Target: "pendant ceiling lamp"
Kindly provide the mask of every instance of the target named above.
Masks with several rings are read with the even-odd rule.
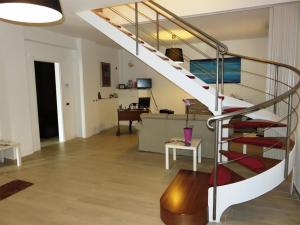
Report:
[[[172,60],[177,63],[182,63],[184,62],[183,51],[181,48],[177,48],[171,47],[173,48],[167,48],[165,54],[166,56]],[[176,39],[176,35],[174,33],[172,36],[172,40]]]
[[[61,6],[59,0],[0,0],[0,18],[8,21],[20,23],[40,24],[49,23],[60,21],[63,17]]]

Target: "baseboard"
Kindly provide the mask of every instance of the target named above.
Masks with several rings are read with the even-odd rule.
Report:
[[[293,185],[294,194],[295,192],[297,196],[300,200],[300,192],[299,191],[295,185]]]

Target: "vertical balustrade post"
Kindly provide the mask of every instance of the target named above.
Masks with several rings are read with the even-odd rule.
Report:
[[[274,88],[274,97],[275,99],[278,95],[278,79],[279,73],[278,75],[279,69],[277,65],[275,65],[275,68],[274,81],[275,79],[274,83],[275,81]],[[275,103],[273,107],[273,111],[275,115],[277,112],[277,103]]]
[[[135,28],[136,44],[136,55],[140,54],[139,53],[139,34],[138,19],[138,4],[136,1],[135,6]]]
[[[159,34],[159,14],[157,11],[156,16],[156,31],[157,45],[157,49],[159,52],[160,44],[159,37],[160,39]]]
[[[221,93],[224,94],[224,53],[222,53],[221,56]]]
[[[284,174],[286,180],[288,177],[289,162],[289,158],[290,140],[291,123],[292,117],[292,112],[293,114],[292,107],[292,95],[289,95],[288,100],[288,112],[287,119],[286,136],[286,144],[285,161],[285,169]]]
[[[219,127],[220,121],[216,120],[215,123],[215,142],[214,159],[214,178],[213,195],[213,220],[216,220],[217,200],[217,191],[218,171],[218,164],[219,146],[219,134],[220,130]]]
[[[218,105],[219,99],[219,72],[220,74],[219,65],[219,56],[220,52],[219,50],[219,46],[217,46],[216,55],[216,87],[215,102],[215,111],[218,111],[219,107],[219,103]]]

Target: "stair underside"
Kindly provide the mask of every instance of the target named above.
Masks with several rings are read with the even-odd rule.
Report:
[[[249,156],[245,158],[241,159],[240,158],[242,157],[233,157],[229,155],[232,152],[236,152],[234,151],[229,151],[221,150],[220,153],[225,156],[230,160],[236,160],[236,162],[254,172],[258,173],[263,172],[271,168],[276,165],[281,161],[279,160],[268,158],[263,157],[259,156]],[[260,162],[265,166],[260,170],[253,169],[253,167],[248,165],[243,162],[246,158],[254,158],[252,159],[257,160]],[[238,153],[244,156],[248,156],[245,154],[244,154]]]
[[[242,129],[243,128],[261,128],[278,127],[286,127],[286,125],[282,123],[270,121],[268,120],[264,120],[254,119],[256,120],[251,120],[235,122],[228,124],[224,124],[223,127],[226,128]]]

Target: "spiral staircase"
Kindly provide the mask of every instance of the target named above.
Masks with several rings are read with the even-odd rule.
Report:
[[[161,218],[166,225],[192,224],[207,224],[208,221],[219,222],[223,212],[232,205],[248,201],[264,194],[272,190],[287,178],[293,169],[295,159],[296,143],[294,132],[297,126],[298,120],[296,109],[299,103],[299,98],[297,91],[300,85],[299,81],[300,71],[292,66],[276,62],[231,53],[227,46],[174,14],[153,1],[145,1],[140,3],[81,12],[77,14],[88,23],[110,38],[139,59],[198,100],[209,108],[213,115],[207,122],[208,127],[215,130],[214,161],[214,168],[211,173],[195,172],[181,169],[160,199],[161,213]],[[161,23],[163,20],[167,21],[191,34],[196,39],[215,52],[214,56],[209,55],[176,34],[176,38],[183,44],[197,52],[201,58],[215,59],[215,73],[208,74],[216,79],[216,85],[209,85],[159,51],[159,50],[169,45],[159,38],[159,32],[163,30],[175,35]],[[256,104],[251,103],[224,94],[224,61],[225,57],[238,57],[243,61],[266,66],[273,76],[267,76],[253,72],[242,70],[243,76],[255,76],[259,79],[265,79],[274,86],[274,93],[268,93],[246,84],[236,84],[248,90],[256,91],[265,95],[267,100]],[[234,171],[229,166],[234,163],[253,172],[251,176],[246,177]],[[297,82],[292,86],[281,81],[280,76],[283,74],[294,76]],[[242,151],[238,151],[230,149],[231,143],[238,143],[243,146]],[[145,28],[146,23],[155,25],[156,34],[154,35]],[[263,149],[259,154],[251,151],[249,146],[259,146]],[[249,130],[238,135],[232,135],[232,131]],[[278,107],[287,109],[284,115],[278,113]],[[188,56],[184,56],[187,61],[191,60]],[[156,47],[151,46],[149,42],[154,43]],[[121,20],[125,25],[121,26]]]

